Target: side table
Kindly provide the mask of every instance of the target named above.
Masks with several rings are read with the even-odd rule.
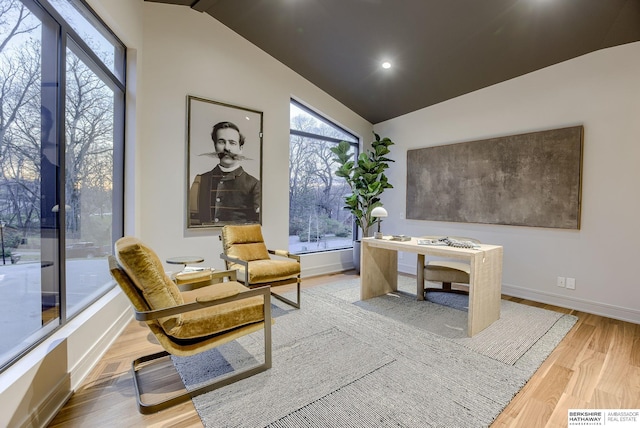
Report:
[[[183,265],[183,271],[187,266],[189,264],[193,264],[200,263],[204,261],[204,258],[197,256],[179,256],[177,257],[173,257],[166,259],[166,263],[171,264],[179,264]]]
[[[206,267],[189,267],[188,264],[194,264],[203,262],[204,258],[196,256],[180,256],[169,258],[165,261],[169,264],[179,264],[183,265],[183,269],[179,272],[171,274],[171,279],[179,285],[185,285],[198,283],[204,281],[210,281],[212,277],[212,273],[214,269]]]

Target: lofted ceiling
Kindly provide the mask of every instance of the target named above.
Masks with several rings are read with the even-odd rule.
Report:
[[[640,40],[640,0],[145,0],[186,6],[210,15],[338,100],[373,124],[477,90],[594,51]],[[381,67],[382,61],[391,61],[392,67],[386,70]]]

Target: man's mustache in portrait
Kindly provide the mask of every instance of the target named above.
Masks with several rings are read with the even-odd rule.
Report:
[[[199,156],[203,156],[216,157],[220,159],[224,158],[225,157],[229,157],[233,159],[234,160],[253,160],[241,154],[235,154],[225,150],[226,151],[218,152],[213,152],[200,154]]]

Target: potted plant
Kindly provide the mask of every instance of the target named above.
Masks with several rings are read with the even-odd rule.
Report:
[[[354,160],[350,144],[343,141],[330,150],[336,155],[334,159],[339,165],[335,175],[345,179],[351,189],[352,193],[345,197],[346,209],[352,213],[357,225],[362,231],[362,237],[368,237],[370,227],[374,224],[376,219],[370,215],[372,211],[376,206],[381,206],[380,197],[384,190],[393,187],[389,182],[384,172],[394,160],[385,157],[390,153],[389,146],[394,145],[393,141],[386,137],[381,139],[379,135],[374,132],[375,140],[371,144],[371,149],[367,149]],[[359,273],[359,242],[356,238],[354,245],[354,265]]]

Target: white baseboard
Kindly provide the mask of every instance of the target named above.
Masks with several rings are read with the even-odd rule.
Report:
[[[338,250],[316,253],[305,254],[301,255],[302,273],[302,278],[324,275],[349,270],[354,268],[353,263],[353,249],[347,249],[345,250]]]
[[[89,374],[93,368],[100,360],[130,322],[133,318],[131,309],[127,308],[127,310],[121,313],[113,322],[97,341],[93,343],[89,350],[71,370],[71,388],[74,390],[80,386],[80,385]]]
[[[327,265],[318,266],[308,269],[304,269],[302,273],[302,279],[312,277],[331,274],[345,271],[354,269],[353,263],[332,263]]]
[[[508,284],[502,284],[502,294],[514,297],[527,299],[533,301],[575,310],[623,321],[640,324],[640,311],[634,309],[617,306],[575,298],[560,295],[531,289]],[[415,265],[403,264],[399,263],[398,270],[403,273],[415,275]]]
[[[630,322],[636,324],[640,324],[640,311],[634,309],[611,305],[605,303],[593,302],[588,300],[564,296],[557,294],[540,291],[508,284],[502,284],[502,293],[508,296],[521,298],[564,308],[571,309],[618,320]],[[415,269],[415,265],[403,264],[398,263],[398,271],[412,275],[416,274]]]
[[[129,303],[118,288],[114,288],[99,300],[76,317],[2,374],[3,382],[8,382],[0,391],[3,413],[0,417],[0,425],[23,427],[46,427],[64,405],[77,387],[79,386],[132,319],[132,314]],[[76,349],[87,350],[82,354],[77,356]]]
[[[70,371],[67,381],[58,383],[59,388],[53,389],[45,400],[48,406],[43,406],[37,413],[37,421],[47,420],[45,426],[51,422],[55,416],[62,408],[72,394],[82,383],[109,348],[113,344],[133,318],[131,310],[127,306],[126,310],[120,313],[97,340],[91,344],[88,350]],[[28,426],[38,426],[35,423]]]
[[[69,399],[73,393],[69,383],[71,377],[67,376],[61,380],[58,383],[39,404],[36,411],[28,415],[28,418],[20,425],[22,428],[41,427],[46,427],[53,420],[55,416]]]
[[[640,311],[634,309],[617,306],[570,297],[542,291],[533,290],[517,286],[506,284],[502,284],[502,293],[509,296],[527,299],[533,301],[557,306],[580,311],[623,321],[640,324]]]
[[[402,260],[398,260],[398,271],[399,273],[403,273],[416,276],[416,270],[415,259],[413,264],[406,264],[402,263]]]

